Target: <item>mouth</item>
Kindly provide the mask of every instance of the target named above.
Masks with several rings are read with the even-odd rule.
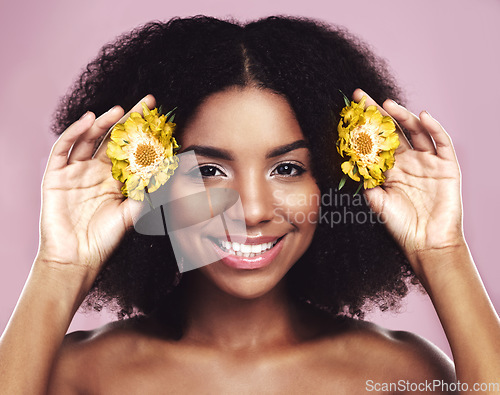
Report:
[[[280,237],[268,238],[264,240],[247,240],[246,243],[228,241],[221,238],[210,238],[215,249],[219,254],[223,263],[231,267],[239,269],[254,269],[261,268],[270,264],[281,250],[283,246],[283,240],[286,235]],[[257,244],[256,241],[266,241]]]
[[[276,246],[276,244],[285,236],[282,236],[270,242],[258,244],[247,244],[235,242],[231,242],[226,240],[216,239],[218,245],[222,251],[232,255],[243,257],[252,258],[260,255],[270,250]]]

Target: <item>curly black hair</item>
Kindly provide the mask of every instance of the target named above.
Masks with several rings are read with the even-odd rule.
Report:
[[[158,104],[167,109],[177,107],[176,120],[179,135],[200,104],[210,95],[233,86],[252,86],[273,91],[287,99],[309,144],[314,161],[313,174],[322,193],[332,201],[321,205],[323,221],[319,221],[311,246],[286,276],[289,291],[294,299],[335,315],[343,314],[362,318],[368,306],[377,306],[384,310],[398,307],[400,299],[406,295],[410,283],[416,283],[416,278],[402,251],[379,221],[373,221],[374,216],[364,199],[351,200],[356,185],[346,184],[341,194],[336,188],[342,175],[340,171],[341,158],[336,152],[338,114],[344,105],[341,92],[349,95],[359,86],[380,103],[389,97],[402,102],[401,94],[384,61],[375,56],[365,44],[341,28],[335,28],[315,20],[292,17],[269,17],[246,24],[202,16],[183,19],[175,18],[167,22],[151,22],[119,37],[101,49],[96,59],[90,62],[70,91],[61,101],[54,116],[53,131],[58,135],[89,109],[99,116],[117,103],[127,110],[148,93],[154,94]],[[105,265],[88,296],[87,304],[97,310],[116,303],[120,317],[151,314],[160,309],[168,309],[170,316],[181,317],[180,304],[182,282],[170,243],[160,236],[144,236],[131,229]],[[334,221],[340,212],[346,217],[341,221]],[[344,205],[348,193],[352,204]]]

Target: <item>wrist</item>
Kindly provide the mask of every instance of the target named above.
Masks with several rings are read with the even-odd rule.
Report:
[[[46,259],[41,256],[37,256],[34,262],[30,275],[33,281],[37,283],[47,291],[52,293],[63,302],[67,301],[68,303],[75,312],[83,301],[94,281],[96,276],[89,269],[82,265],[67,263],[63,263]]]
[[[415,253],[410,259],[417,275],[421,282],[429,293],[429,288],[435,286],[439,283],[445,283],[455,276],[460,273],[462,269],[466,269],[474,265],[468,246],[464,237],[442,247],[437,248],[423,249]]]

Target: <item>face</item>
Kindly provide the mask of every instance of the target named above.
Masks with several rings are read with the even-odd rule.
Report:
[[[218,257],[210,264],[197,269],[199,274],[225,292],[241,298],[254,298],[269,292],[284,276],[310,245],[316,226],[318,211],[319,190],[312,174],[310,153],[299,125],[286,99],[267,90],[235,87],[212,95],[200,107],[194,118],[184,129],[180,138],[182,153],[194,150],[202,185],[207,191],[232,190],[240,198],[242,210],[241,214],[229,210],[226,219],[228,227],[239,231],[227,234],[216,231],[208,225],[201,225],[195,236],[178,238],[175,242],[180,248],[184,257],[189,260],[203,259],[208,250]],[[190,171],[179,167],[179,174],[172,186],[173,195],[184,196],[196,190],[188,191],[190,183],[186,181]],[[193,207],[184,207],[177,212],[189,213],[197,210],[200,206],[192,202]]]

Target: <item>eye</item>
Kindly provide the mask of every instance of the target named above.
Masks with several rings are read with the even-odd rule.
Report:
[[[202,177],[208,177],[225,176],[225,175],[218,167],[211,165],[203,165],[205,166],[201,166],[198,168],[200,173]]]
[[[281,163],[275,168],[271,174],[272,175],[279,175],[289,177],[299,176],[303,174],[306,170],[301,166],[297,164],[289,163]]]

